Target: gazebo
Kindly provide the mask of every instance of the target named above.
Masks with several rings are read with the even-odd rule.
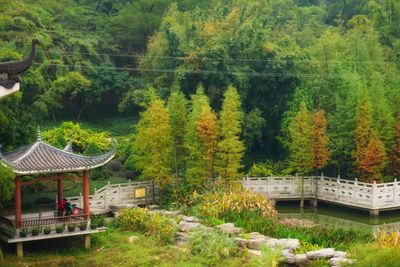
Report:
[[[21,187],[31,185],[38,182],[52,180],[57,181],[57,200],[63,200],[63,179],[70,179],[82,181],[83,207],[77,207],[81,209],[80,215],[74,217],[72,221],[79,223],[86,222],[90,224],[89,183],[89,171],[105,164],[111,160],[115,154],[114,149],[104,154],[96,156],[85,156],[72,153],[71,140],[64,149],[59,149],[48,144],[42,141],[40,131],[38,131],[37,141],[32,144],[4,154],[0,153],[0,158],[2,163],[11,167],[15,175],[15,208],[12,212],[15,214],[5,214],[0,218],[0,222],[4,222],[15,227],[18,232],[21,228],[51,226],[54,227],[60,223],[71,222],[71,217],[65,216],[58,216],[54,208],[53,212],[48,214],[44,217],[37,214],[23,214],[21,204]],[[43,235],[24,239],[18,238],[8,238],[5,242],[17,244],[17,255],[23,256],[22,243],[28,241],[61,237],[61,235]],[[90,230],[83,233],[85,236],[85,247],[90,246]],[[23,176],[33,176],[36,177],[25,182]],[[66,233],[65,236],[71,236]]]

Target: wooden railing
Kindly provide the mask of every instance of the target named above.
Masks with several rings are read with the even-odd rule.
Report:
[[[359,182],[356,178],[354,181],[337,178],[326,177],[322,176],[308,176],[304,177],[304,196],[307,198],[315,198],[328,201],[371,210],[388,209],[400,207],[400,182],[396,181],[389,183],[369,183]],[[270,177],[244,177],[241,184],[246,188],[258,193],[264,194],[270,198],[275,199],[295,199],[301,197],[301,176],[290,176],[284,177],[272,176]]]
[[[80,223],[85,222],[88,215],[83,214],[83,215],[72,216],[54,217],[48,217],[42,218],[36,219],[38,218],[30,219],[26,219],[22,220],[21,225],[22,228],[37,227],[50,226],[59,224]]]

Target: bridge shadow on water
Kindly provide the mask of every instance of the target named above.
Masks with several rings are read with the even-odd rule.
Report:
[[[318,207],[314,207],[307,201],[305,202],[305,206],[302,210],[299,206],[299,201],[279,201],[276,205],[280,218],[286,218],[307,219],[312,221],[317,224],[340,227],[354,227],[361,226],[375,229],[385,226],[390,229],[400,230],[400,210],[394,211],[386,211],[380,213],[379,217],[374,217],[370,216],[368,211],[357,210],[346,207],[324,203],[320,201],[318,203]]]

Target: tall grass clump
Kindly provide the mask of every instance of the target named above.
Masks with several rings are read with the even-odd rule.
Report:
[[[202,229],[192,233],[189,237],[189,250],[192,255],[196,255],[200,257],[203,261],[203,263],[209,266],[213,266],[222,260],[238,254],[238,249],[236,244],[232,238],[225,234],[215,231],[211,231]]]
[[[266,246],[262,246],[261,249],[261,257],[255,257],[251,263],[251,266],[257,267],[262,266],[276,267],[280,266],[279,264],[284,261],[285,258],[282,254],[282,249],[280,248],[273,248]]]
[[[195,209],[200,216],[208,218],[213,218],[222,219],[227,212],[232,214],[245,212],[256,213],[263,218],[268,218],[275,217],[277,214],[274,203],[262,195],[257,194],[249,190],[241,189],[218,192],[211,192],[198,196],[197,203]]]
[[[138,208],[132,209],[124,209],[120,211],[120,215],[116,218],[115,223],[116,226],[122,229],[141,232],[154,237],[158,241],[165,244],[168,243],[173,243],[178,229],[177,223],[172,219],[162,214],[158,213],[150,212],[146,209]]]

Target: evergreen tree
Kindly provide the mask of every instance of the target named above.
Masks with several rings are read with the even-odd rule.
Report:
[[[205,107],[209,107],[209,101],[207,97],[204,92],[204,88],[200,85],[197,89],[196,94],[192,95],[191,99],[190,112],[188,116],[188,121],[186,127],[185,143],[186,153],[186,168],[185,177],[189,185],[189,186],[196,187],[202,185],[204,182],[204,152],[202,142],[197,132],[197,124],[202,112]]]
[[[1,162],[0,163],[0,207],[2,207],[3,203],[8,200],[13,196],[15,183],[14,182],[14,174],[11,168],[10,168],[6,166]]]
[[[181,91],[173,91],[170,96],[168,100],[169,122],[171,130],[172,146],[172,154],[173,162],[175,173],[175,178],[179,177],[179,174],[184,172],[185,162],[185,151],[184,140],[186,132],[187,116],[187,101],[185,97]]]
[[[394,152],[393,164],[394,166],[394,173],[395,177],[400,178],[400,119],[399,119],[396,125],[396,146]]]
[[[197,126],[196,130],[199,137],[202,142],[204,154],[204,164],[205,164],[204,168],[205,178],[214,178],[214,172],[215,156],[217,151],[218,145],[218,127],[216,114],[213,112],[209,106],[204,106],[200,117],[197,122]]]
[[[172,178],[172,171],[170,167],[170,157],[172,140],[171,139],[171,131],[169,123],[169,118],[168,111],[164,106],[164,101],[158,99],[152,101],[148,107],[147,110],[141,113],[139,122],[136,126],[136,133],[133,145],[133,158],[136,169],[142,172],[142,177],[153,181],[157,185],[163,188],[171,182]]]
[[[218,144],[216,170],[219,176],[227,183],[229,183],[241,177],[240,169],[242,166],[242,159],[244,155],[244,145],[240,137],[242,129],[243,114],[241,110],[241,102],[240,97],[237,91],[233,86],[229,86],[224,94],[224,98],[219,119],[220,133],[220,141]]]
[[[304,175],[308,173],[312,170],[313,160],[313,131],[311,115],[310,114],[305,103],[306,102],[302,102],[299,111],[294,118],[291,126],[289,129],[290,137],[291,141],[289,145],[289,157],[290,161],[289,164],[292,169],[301,175],[301,188],[302,196],[300,206],[303,207],[304,205]]]
[[[326,166],[330,154],[328,146],[329,138],[327,132],[327,121],[325,117],[325,113],[323,109],[314,113],[312,117],[313,121],[312,132],[312,147],[313,159],[312,166],[315,171],[320,170]]]

